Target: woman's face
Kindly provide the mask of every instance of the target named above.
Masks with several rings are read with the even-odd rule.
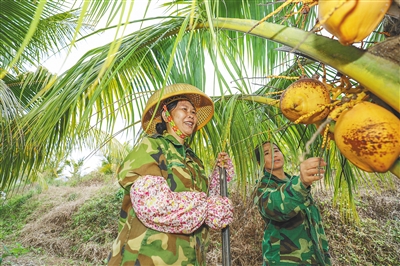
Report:
[[[177,106],[171,111],[170,112],[173,120],[180,131],[187,136],[191,135],[195,132],[198,120],[195,107],[188,101],[183,100],[178,102]]]
[[[264,155],[264,168],[268,171],[277,170],[283,168],[284,164],[284,157],[280,150],[279,150],[277,146],[271,143],[266,143],[263,145]]]

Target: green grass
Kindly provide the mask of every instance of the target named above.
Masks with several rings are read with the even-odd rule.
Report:
[[[105,259],[117,234],[117,222],[123,194],[119,186],[108,177],[101,180],[101,174],[87,177],[83,177],[80,182],[74,181],[70,184],[55,184],[47,190],[32,188],[15,194],[0,205],[0,240],[5,244],[2,248],[2,261],[12,257],[18,258],[29,252],[29,258],[32,262],[35,254],[45,255],[53,254],[54,248],[51,241],[59,241],[63,244],[58,253],[59,258],[65,260],[66,265],[85,265],[105,265]],[[332,207],[332,198],[326,195],[316,199],[321,210],[330,247],[330,252],[335,266],[348,265],[399,265],[400,257],[400,217],[399,190],[387,191],[381,196],[377,195],[373,196],[367,194],[356,199],[360,220],[360,224],[350,224],[343,222],[340,212]],[[241,212],[247,216],[246,221],[237,219],[232,225],[231,251],[233,258],[240,258],[234,265],[261,265],[261,242],[263,226],[259,221],[259,216],[257,212],[249,211],[249,205],[243,203],[243,198],[230,194],[236,208],[235,212],[240,216]],[[21,231],[28,222],[33,223],[44,214],[54,214],[54,218],[58,218],[56,209],[63,204],[71,204],[71,209],[67,209],[68,217],[61,223],[61,229],[53,234],[53,240],[45,239],[39,239],[39,246],[30,246],[28,241],[21,245]],[[220,232],[212,232],[209,254],[217,254],[215,259],[219,259],[220,249]],[[60,201],[54,199],[54,189],[56,185],[60,191],[71,189]],[[82,202],[81,197],[92,185],[99,186],[87,200]],[[30,235],[24,235],[25,240]]]
[[[0,232],[0,240],[2,240],[9,236],[18,237],[21,230],[25,224],[27,219],[34,210],[41,204],[37,201],[33,201],[31,200],[34,195],[38,193],[36,189],[31,189],[21,194],[17,194],[10,199],[4,201],[0,206],[0,228],[2,229]]]
[[[84,203],[72,217],[72,223],[70,226],[69,231],[65,233],[69,238],[78,240],[77,242],[81,241],[85,242],[90,241],[102,244],[108,244],[116,237],[115,232],[110,230],[109,229],[117,224],[116,212],[120,209],[121,201],[121,194],[119,189],[112,188],[105,186],[96,195]]]

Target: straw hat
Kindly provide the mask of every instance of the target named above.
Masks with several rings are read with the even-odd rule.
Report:
[[[197,125],[197,129],[199,129],[206,125],[212,117],[214,113],[214,104],[211,98],[197,88],[190,84],[178,83],[165,87],[161,96],[161,90],[156,91],[149,99],[143,112],[142,121],[142,127],[148,134],[152,134],[156,133],[156,124],[161,122],[162,106],[166,103],[168,103],[168,99],[172,97],[178,99],[180,98],[175,96],[180,96],[184,99],[187,98],[194,106],[196,108],[198,121]],[[160,101],[158,108],[154,117],[152,121],[150,121],[155,111],[156,105]]]

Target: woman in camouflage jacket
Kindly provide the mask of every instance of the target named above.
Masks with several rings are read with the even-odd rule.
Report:
[[[325,172],[323,168],[326,164],[321,158],[310,158],[302,162],[300,166],[300,176],[291,176],[283,171],[284,157],[277,145],[269,142],[265,142],[262,147],[255,150],[257,162],[261,162],[260,150],[264,152],[264,175],[258,183],[255,193],[254,202],[258,207],[260,213],[266,224],[262,246],[264,265],[331,265],[330,258],[328,251],[328,244],[321,219],[320,212],[315,204],[311,194],[311,184],[315,181],[320,180]]]
[[[209,238],[209,228],[216,229],[221,229],[227,226],[233,219],[233,209],[232,204],[228,198],[219,196],[219,170],[215,168],[209,180],[205,174],[203,163],[189,147],[186,140],[212,118],[214,107],[212,100],[197,88],[188,84],[174,84],[156,92],[149,99],[143,113],[142,122],[142,127],[149,135],[144,138],[125,159],[119,170],[120,184],[125,190],[119,221],[119,234],[113,245],[109,258],[109,265],[133,265],[137,266],[168,265],[206,265],[206,254]],[[226,153],[222,152],[218,157],[217,166],[226,166],[228,180],[233,174],[232,164]]]

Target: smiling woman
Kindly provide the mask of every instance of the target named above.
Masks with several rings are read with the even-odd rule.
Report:
[[[214,113],[214,105],[212,99],[193,85],[180,83],[171,85],[159,90],[151,96],[146,105],[142,119],[142,128],[149,135],[144,138],[124,160],[118,174],[120,184],[125,190],[122,206],[120,213],[119,234],[113,245],[109,258],[109,265],[121,265],[129,263],[131,265],[206,265],[206,253],[209,241],[209,228],[219,230],[227,226],[233,219],[233,207],[231,201],[226,197],[219,196],[219,174],[218,167],[224,166],[227,170],[228,180],[233,176],[233,167],[230,159],[225,152],[221,152],[218,156],[217,166],[209,179],[205,174],[203,163],[189,146],[191,136],[209,122]],[[167,240],[168,246],[164,245]]]
[[[166,125],[166,129],[172,133],[176,139],[177,136],[178,141],[182,144],[184,143],[184,139],[191,135],[195,132],[198,119],[197,120],[196,110],[192,103],[187,99],[184,98],[180,100],[172,102],[174,103],[171,106],[172,114],[170,114],[166,105],[163,106],[163,111],[162,115],[163,121],[162,125]],[[175,123],[172,117],[178,122]],[[181,127],[182,131],[179,129]],[[162,133],[163,131],[157,133]]]

